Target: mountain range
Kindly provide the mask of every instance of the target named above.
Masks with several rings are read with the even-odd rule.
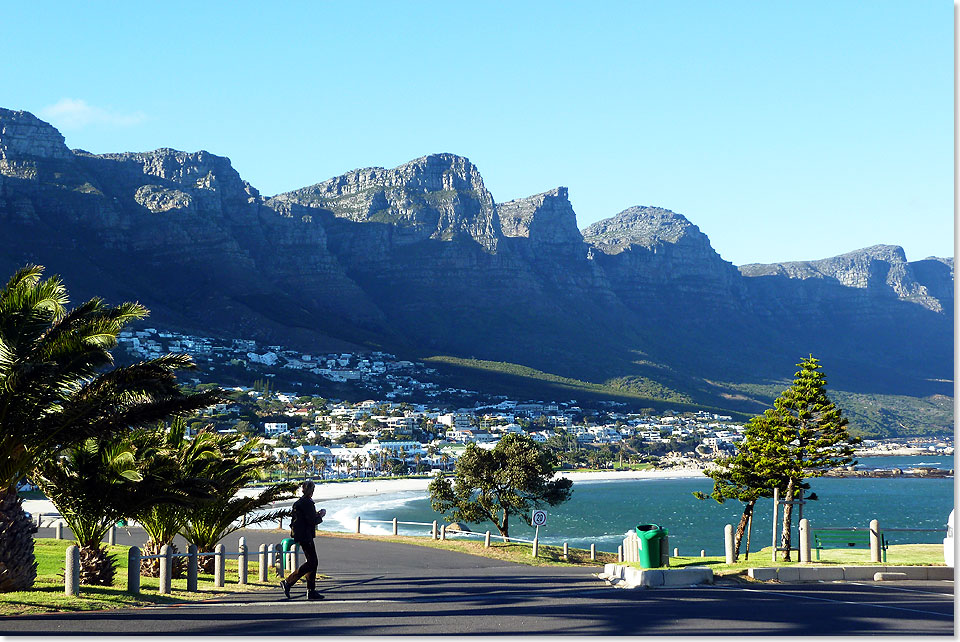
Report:
[[[112,302],[139,300],[152,310],[151,324],[199,333],[250,338],[307,350],[385,349],[414,358],[436,357],[464,381],[477,371],[524,367],[552,377],[594,384],[629,395],[755,412],[770,400],[763,388],[791,379],[799,358],[812,354],[823,361],[831,387],[853,394],[942,399],[953,394],[953,259],[932,257],[911,262],[897,245],[879,245],[820,260],[735,266],[721,258],[704,233],[682,215],[659,207],[635,206],[580,230],[565,187],[503,203],[495,202],[476,167],[465,157],[443,153],[418,158],[393,169],[363,168],[298,190],[266,197],[240,176],[225,156],[165,149],[139,153],[94,154],[67,147],[60,131],[26,111],[0,110],[0,269],[8,274],[30,261],[63,275],[75,301],[98,295]]]

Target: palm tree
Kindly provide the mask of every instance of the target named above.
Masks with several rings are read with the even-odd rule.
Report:
[[[187,491],[188,500],[184,502],[157,502],[133,515],[147,533],[148,540],[144,545],[143,551],[145,556],[158,555],[163,545],[171,545],[175,555],[178,551],[172,540],[183,527],[189,509],[201,502],[212,498],[216,490],[216,481],[212,468],[220,455],[216,447],[216,434],[202,430],[189,442],[184,435],[184,422],[176,418],[168,427],[161,423],[156,429],[136,431],[133,436],[134,444],[140,448],[150,474],[167,479],[170,484]],[[141,571],[145,576],[159,577],[159,559],[146,559],[141,561]],[[183,558],[174,558],[174,578],[181,575],[185,565]]]
[[[121,435],[108,440],[88,439],[78,446],[70,448],[58,457],[45,460],[33,478],[62,515],[80,546],[80,584],[112,585],[117,560],[100,543],[111,526],[119,520],[161,501],[181,501],[186,498],[164,478],[141,474],[135,454],[136,450],[128,435]]]
[[[109,350],[116,345],[118,334],[128,322],[144,318],[149,312],[137,303],[125,303],[113,308],[97,297],[69,311],[67,291],[58,277],[41,280],[43,267],[30,264],[15,273],[0,293],[0,525],[0,593],[31,588],[37,574],[32,535],[35,529],[23,511],[15,487],[20,480],[33,474],[41,463],[90,438],[105,437],[175,414],[189,412],[217,403],[220,391],[209,391],[185,397],[179,389],[174,371],[194,366],[188,355],[169,355],[130,366],[102,371],[113,363]]]
[[[292,482],[271,485],[256,495],[239,497],[238,493],[247,483],[263,479],[276,464],[270,457],[256,452],[260,445],[260,439],[254,439],[240,445],[241,435],[218,435],[213,437],[213,445],[218,455],[206,470],[214,482],[215,489],[211,498],[188,508],[181,531],[187,541],[197,546],[200,553],[211,553],[219,541],[243,526],[277,520],[290,514],[288,510],[265,511],[248,518],[251,513],[280,500],[292,497],[298,485]],[[213,572],[214,560],[213,556],[201,557],[201,567],[206,572]]]

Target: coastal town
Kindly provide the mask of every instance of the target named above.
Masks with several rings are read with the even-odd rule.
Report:
[[[525,433],[555,454],[560,467],[572,469],[621,470],[640,468],[705,468],[718,457],[734,453],[745,426],[731,416],[705,411],[628,412],[623,402],[602,401],[587,409],[574,400],[532,400],[486,395],[478,391],[443,387],[433,380],[436,370],[419,362],[402,360],[386,352],[309,354],[275,345],[261,346],[248,339],[223,340],[149,328],[120,333],[118,347],[132,359],[147,359],[170,353],[190,353],[199,367],[189,384],[200,387],[213,385],[226,369],[245,374],[251,385],[223,385],[231,401],[219,405],[188,421],[187,434],[206,429],[262,438],[286,475],[343,478],[422,474],[451,469],[468,444],[491,449],[506,433]],[[952,455],[952,437],[941,437],[862,442],[858,455],[925,454]],[[318,382],[350,387],[370,397],[353,402],[314,393]],[[456,403],[467,399],[475,400],[469,406]]]

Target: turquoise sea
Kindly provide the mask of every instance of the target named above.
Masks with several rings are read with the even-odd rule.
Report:
[[[575,481],[572,499],[559,506],[547,509],[548,523],[539,530],[541,543],[558,545],[567,541],[571,547],[588,548],[592,542],[601,551],[615,552],[626,532],[640,523],[656,523],[669,530],[670,548],[679,547],[681,555],[699,555],[701,548],[708,555],[723,555],[723,525],[738,523],[743,505],[733,500],[721,505],[710,499],[702,502],[691,495],[695,491],[711,492],[712,480],[704,478]],[[806,504],[803,515],[816,527],[867,527],[871,519],[878,519],[881,528],[917,528],[936,529],[940,532],[896,532],[887,534],[892,543],[941,543],[945,533],[947,518],[954,505],[954,479],[816,478],[808,481],[819,499]],[[323,527],[330,530],[353,531],[357,514],[364,520],[392,520],[419,522],[443,521],[431,508],[424,492],[410,491],[326,502],[328,515]],[[911,468],[919,465],[950,469],[955,465],[952,457],[939,456],[903,457],[861,457],[858,468]],[[772,500],[760,500],[754,514],[751,548],[755,550],[772,543]],[[522,523],[511,523],[511,536],[532,540],[533,530]],[[364,523],[363,532],[390,532],[391,525]],[[425,534],[425,527],[401,526],[400,533]],[[469,525],[472,530],[482,532],[493,525]]]

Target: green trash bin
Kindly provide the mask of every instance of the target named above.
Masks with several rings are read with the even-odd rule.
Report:
[[[286,569],[287,555],[296,545],[295,539],[289,538],[285,538],[280,543],[280,550],[277,554],[279,558],[279,569],[280,573],[284,573],[288,570],[292,572],[294,569]]]
[[[667,535],[667,530],[656,524],[641,524],[636,527],[636,532],[639,542],[639,562],[642,568],[657,568],[661,567],[661,543]]]

